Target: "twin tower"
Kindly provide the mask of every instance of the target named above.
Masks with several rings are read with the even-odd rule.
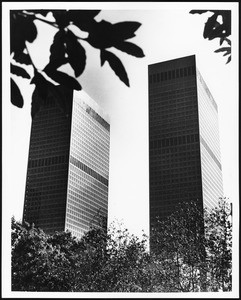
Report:
[[[49,96],[43,104],[40,110],[35,116],[32,121],[25,198],[23,220],[32,223],[41,228],[47,233],[69,230],[75,237],[80,237],[93,226],[106,227],[107,222],[108,204],[109,166],[110,132],[110,127],[108,117],[87,94],[81,91],[69,91],[57,86],[62,102],[66,105],[63,112],[63,105],[59,105],[60,100]]]
[[[75,237],[80,237],[93,226],[106,228],[108,212],[109,159],[110,141],[110,125],[109,118],[91,98],[85,92],[67,91],[58,86],[60,92],[67,105],[64,112],[59,105],[59,101],[50,96],[46,100],[32,121],[23,220],[34,224],[48,233],[69,230]],[[204,205],[209,208],[216,206],[219,198],[223,196],[218,125],[218,107],[196,66],[195,55],[154,64],[148,66],[149,86],[149,180],[150,226],[154,225],[157,217],[163,219],[173,212],[177,204],[189,200],[195,200],[202,210]]]

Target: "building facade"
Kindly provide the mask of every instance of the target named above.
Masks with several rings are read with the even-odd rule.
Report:
[[[23,220],[34,224],[48,233],[69,230],[77,237],[81,237],[92,226],[107,227],[108,201],[109,161],[110,135],[109,118],[93,100],[84,91],[69,91],[58,86],[54,95],[48,97],[32,120],[25,197],[23,216]],[[58,100],[55,96],[59,95]]]
[[[223,197],[222,175],[218,123],[218,107],[196,66],[196,60],[194,55],[181,58],[149,65],[148,69],[149,81],[149,147],[150,203],[150,225],[155,224],[157,217],[163,219],[168,216],[174,211],[177,204],[190,200],[196,201],[201,209],[214,207],[218,202],[219,197]]]

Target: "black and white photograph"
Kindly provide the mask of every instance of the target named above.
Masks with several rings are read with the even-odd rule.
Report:
[[[2,2],[2,298],[239,298],[239,90],[239,2]]]

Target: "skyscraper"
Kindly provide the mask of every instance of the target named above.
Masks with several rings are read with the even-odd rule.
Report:
[[[106,227],[108,207],[109,148],[110,144],[110,127],[108,117],[94,101],[84,91],[71,91],[58,86],[55,91],[62,97],[49,96],[33,119],[31,131],[26,186],[23,220],[36,225],[48,233],[67,230],[71,231],[75,236],[80,237],[93,225]]]
[[[150,200],[150,225],[154,224],[157,216],[162,220],[174,211],[177,204],[188,200],[196,200],[201,210],[204,206],[211,208],[217,204],[218,200],[223,194],[218,123],[218,107],[201,75],[196,66],[195,55],[149,65],[148,69],[149,81],[149,148]]]

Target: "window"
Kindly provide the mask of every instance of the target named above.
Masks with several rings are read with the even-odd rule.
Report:
[[[151,76],[150,74],[149,79],[150,85],[152,82],[152,74]]]

